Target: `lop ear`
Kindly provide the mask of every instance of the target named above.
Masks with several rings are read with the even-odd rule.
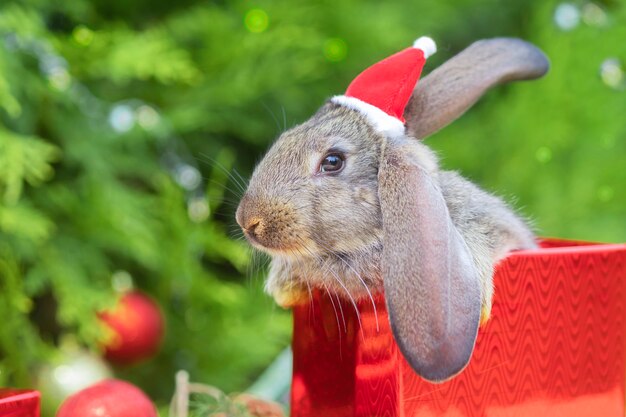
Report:
[[[405,110],[405,115],[408,132],[411,136],[421,139],[439,130],[460,116],[484,94],[490,87],[510,81],[535,79],[545,74],[549,67],[549,61],[538,48],[527,42],[512,38],[496,38],[477,41],[433,71],[418,83]]]
[[[463,239],[453,224],[436,178],[436,163],[425,145],[406,139],[389,140],[384,149],[378,176],[384,238],[382,269],[386,301],[393,333],[402,353],[417,373],[428,381],[439,382],[454,376],[466,366],[473,350],[479,323],[481,300],[479,277],[471,255]]]

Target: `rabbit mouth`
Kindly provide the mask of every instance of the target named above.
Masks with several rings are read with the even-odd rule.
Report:
[[[257,249],[267,253],[272,256],[279,256],[285,258],[289,258],[302,257],[306,250],[305,245],[292,242],[287,243],[283,242],[279,242],[267,241],[258,237],[257,235],[244,229],[244,234],[251,245]]]
[[[272,254],[276,251],[280,251],[284,248],[278,245],[274,245],[263,241],[255,234],[244,228],[244,234],[249,243],[254,247],[262,251]]]

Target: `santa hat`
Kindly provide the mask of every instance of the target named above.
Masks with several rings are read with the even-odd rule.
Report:
[[[391,136],[402,135],[405,131],[404,110],[420,77],[422,69],[427,58],[436,52],[435,42],[430,37],[421,37],[414,42],[413,46],[397,53],[369,67],[355,78],[349,86],[344,95],[335,96],[330,100],[334,103],[357,111],[364,115],[376,130],[386,135]]]

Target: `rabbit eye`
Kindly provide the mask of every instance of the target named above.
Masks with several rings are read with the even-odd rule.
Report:
[[[326,173],[336,173],[342,170],[344,165],[345,159],[344,155],[340,153],[332,153],[327,155],[326,155],[320,164],[319,172]]]

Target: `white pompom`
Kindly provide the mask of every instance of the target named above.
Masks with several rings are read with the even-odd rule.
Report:
[[[433,39],[429,37],[424,36],[419,38],[413,43],[413,47],[422,50],[426,59],[436,53],[437,49],[436,45]]]

